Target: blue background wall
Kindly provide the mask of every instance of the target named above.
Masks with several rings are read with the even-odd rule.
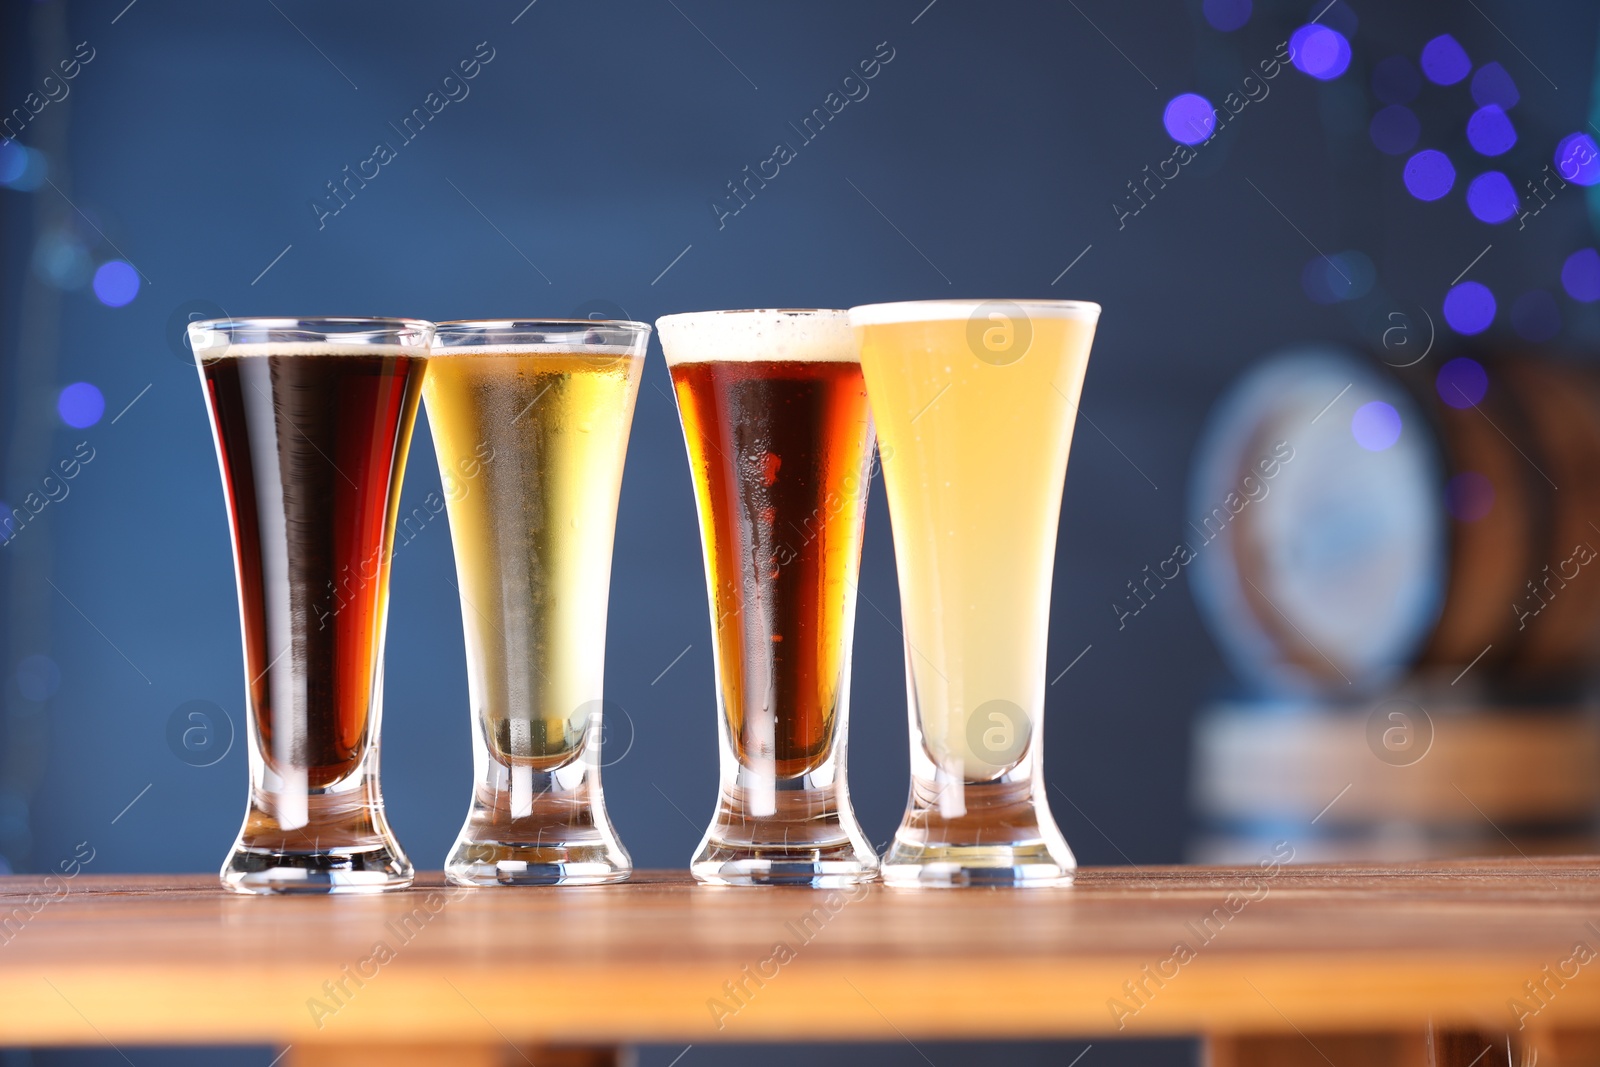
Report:
[[[1052,614],[1050,678],[1092,646],[1049,690],[1048,772],[1057,817],[1084,864],[1177,862],[1183,856],[1188,716],[1228,680],[1180,582],[1121,630],[1109,604],[1179,536],[1189,451],[1210,401],[1239,369],[1273,347],[1314,338],[1377,346],[1385,308],[1434,309],[1457,272],[1492,241],[1474,275],[1509,298],[1532,287],[1558,295],[1565,347],[1593,346],[1600,315],[1560,294],[1562,258],[1593,240],[1577,188],[1520,231],[1473,220],[1461,195],[1475,164],[1463,137],[1468,88],[1427,86],[1422,142],[1455,154],[1463,177],[1444,201],[1418,203],[1367,135],[1372,64],[1448,31],[1476,62],[1501,61],[1521,89],[1516,153],[1501,161],[1520,186],[1586,118],[1598,12],[1589,3],[1337,4],[1321,18],[1352,40],[1351,70],[1325,83],[1288,68],[1136,216],[1116,219],[1125,184],[1173,153],[1162,110],[1181,91],[1221,98],[1325,4],[1260,2],[1242,30],[1216,31],[1195,2],[769,4],[496,0],[473,5],[113,2],[68,4],[63,54],[45,54],[31,35],[38,4],[7,8],[4,89],[8,109],[81,40],[95,50],[64,101],[19,139],[38,148],[59,120],[65,145],[46,160],[59,187],[0,190],[0,308],[11,323],[58,300],[59,345],[46,381],[29,384],[30,334],[0,329],[10,386],[0,398],[1,439],[16,442],[69,382],[90,381],[105,394],[106,416],[84,430],[53,422],[47,464],[88,440],[96,453],[64,498],[0,552],[0,574],[43,566],[59,591],[9,622],[6,690],[12,783],[0,798],[0,846],[17,870],[43,869],[89,839],[96,872],[215,870],[239,825],[247,777],[237,614],[222,496],[196,375],[169,343],[169,323],[199,300],[241,315],[553,316],[613,305],[635,319],[709,307],[822,306],[942,296],[1076,297],[1104,304],[1067,485]],[[622,492],[608,647],[608,698],[626,712],[610,734],[633,749],[605,774],[610,810],[639,866],[684,866],[712,809],[717,764],[707,609],[688,472],[658,344],[652,341]],[[464,813],[471,779],[464,667],[448,531],[441,518],[398,554],[393,577],[383,781],[394,826],[419,867],[438,867]],[[904,690],[889,523],[878,490],[869,510],[855,653],[851,788],[868,835],[881,843],[898,823],[906,786]],[[95,261],[126,257],[144,278],[132,303],[108,308],[86,286],[43,294],[36,249],[49,211]],[[167,744],[173,709],[194,699],[215,702],[230,718],[237,742],[214,766],[190,767]],[[1376,264],[1377,283],[1362,301],[1320,305],[1300,285],[1313,250],[1360,249]],[[894,56],[813,143],[801,145],[792,128],[886,41]],[[410,144],[392,129],[483,42],[494,57]],[[782,139],[799,153],[740,213],[719,220],[711,204]],[[312,204],[383,140],[397,157],[321,225]],[[403,507],[440,488],[427,429],[419,422]],[[60,686],[41,701],[38,678],[13,673],[34,653],[59,666]],[[44,474],[11,464],[0,498],[18,501]],[[1079,1046],[1028,1052],[1064,1064]],[[1115,1060],[1103,1045],[1084,1064]]]

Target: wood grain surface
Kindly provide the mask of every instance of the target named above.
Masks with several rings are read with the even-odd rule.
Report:
[[[627,885],[581,889],[453,890],[433,876],[411,891],[377,897],[238,897],[221,892],[211,877],[82,876],[46,886],[36,877],[0,878],[0,1045],[183,1043],[531,1043],[597,1045],[635,1041],[908,1040],[1172,1035],[1420,1032],[1426,1025],[1491,1033],[1584,1030],[1600,1024],[1600,858],[1391,866],[1090,869],[1064,890],[891,890],[876,885],[854,893],[698,887],[679,874],[643,872]]]

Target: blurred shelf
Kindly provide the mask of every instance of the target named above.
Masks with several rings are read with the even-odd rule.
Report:
[[[1577,943],[1600,945],[1600,859],[1551,859],[1378,866],[1086,869],[1068,890],[842,891],[707,889],[676,873],[645,872],[621,887],[453,891],[432,874],[412,891],[376,897],[243,898],[222,893],[211,876],[126,877],[79,875],[61,898],[29,912],[28,895],[46,892],[39,877],[0,878],[0,1045],[227,1043],[299,1044],[306,1063],[314,1047],[532,1043],[598,1046],[635,1042],[912,1040],[1221,1034],[1422,1033],[1427,1027],[1501,1035],[1518,1030],[1508,1004],[1518,997],[1537,1009],[1524,984],[1568,966]],[[1600,1025],[1600,977],[1585,973],[1551,988],[1525,1034]],[[1180,941],[1194,958],[1171,964]]]
[[[1274,841],[1292,835],[1298,861],[1390,863],[1491,856],[1593,855],[1600,846],[1595,818],[1600,809],[1600,718],[1587,704],[1484,703],[1415,680],[1384,698],[1345,703],[1310,700],[1220,700],[1203,707],[1196,717],[1190,783],[1196,826],[1187,858],[1206,864],[1248,863],[1271,850]]]

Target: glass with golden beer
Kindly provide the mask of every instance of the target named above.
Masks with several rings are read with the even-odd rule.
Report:
[[[1049,599],[1063,486],[1074,422],[1099,308],[1091,303],[1046,301],[926,301],[861,306],[849,311],[882,444],[884,475],[895,543],[906,647],[912,778],[908,810],[883,862],[884,881],[900,886],[1070,884],[1076,864],[1049,811],[1042,775],[1042,736]]]
[[[712,884],[845,886],[874,878],[878,859],[858,826],[849,802],[845,765],[849,680],[857,580],[874,433],[856,349],[844,312],[825,310],[761,310],[675,315],[657,320],[686,440],[696,496],[710,601],[721,757],[721,780],[716,812],[690,867],[696,878]]]
[[[249,716],[250,798],[244,825],[221,873],[225,887],[241,892],[366,892],[410,885],[414,871],[386,822],[378,775],[384,644],[395,520],[432,324],[406,319],[241,319],[200,321],[187,327],[206,396],[229,512],[241,615]]]
[[[444,869],[451,882],[464,885],[591,884],[625,880],[632,864],[610,824],[601,789],[604,652],[613,539],[624,461],[650,326],[635,322],[575,320],[446,322],[438,325],[423,391],[444,487],[455,556],[465,638],[474,740],[475,785],[469,813]]]

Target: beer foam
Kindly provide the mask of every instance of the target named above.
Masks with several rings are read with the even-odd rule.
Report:
[[[200,360],[276,356],[396,356],[425,357],[429,352],[425,347],[390,344],[343,344],[331,342],[254,342],[229,344],[224,342],[195,349]]]
[[[1095,322],[1101,313],[1101,306],[1093,302],[1048,300],[959,299],[953,300],[908,301],[862,305],[848,309],[848,319],[852,327],[967,319],[992,313],[1019,312],[1031,319],[1051,318]]]
[[[829,309],[760,309],[676,314],[657,319],[656,324],[668,365],[701,362],[858,362],[859,354],[845,311]]]

